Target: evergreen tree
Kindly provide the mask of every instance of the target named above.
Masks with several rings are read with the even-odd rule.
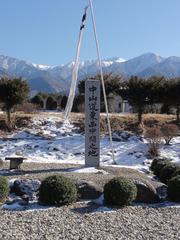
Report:
[[[110,94],[117,94],[117,89],[119,89],[119,87],[122,81],[122,76],[110,73],[108,74],[104,74],[104,81],[106,93],[107,99],[108,100]],[[79,102],[82,104],[83,99],[84,101],[85,87],[85,81],[88,79],[92,79],[99,80],[101,84],[101,76],[98,74],[96,75],[92,77],[88,77],[85,79],[79,82],[78,87],[78,89],[80,97],[76,98],[81,101]],[[102,86],[102,83],[101,86],[100,92],[101,102],[101,112],[103,112],[105,111],[104,98]]]
[[[132,107],[134,107],[135,111],[137,111],[138,115],[138,124],[142,123],[142,116],[144,112],[147,105],[151,105],[160,101],[160,96],[161,92],[160,85],[164,82],[164,78],[162,77],[152,77],[148,79],[143,79],[136,76],[132,76],[129,80],[122,83],[117,91],[122,98],[127,100]]]
[[[25,81],[20,78],[15,78],[11,79],[7,78],[1,78],[0,83],[0,101],[2,104],[7,113],[8,124],[11,129],[11,111],[15,105],[20,104],[27,99],[29,91],[29,87],[26,81]]]
[[[31,98],[31,103],[38,105],[39,108],[42,108],[43,106],[43,100],[41,95],[39,94],[35,95],[35,96]]]
[[[176,110],[177,123],[178,122],[180,122],[180,78],[175,78],[177,79],[172,79],[166,82],[166,84],[164,86],[164,95],[163,99],[164,103],[175,108]]]
[[[66,107],[67,102],[68,98],[65,94],[62,98],[61,103],[60,105],[62,109],[65,109]]]
[[[46,106],[47,110],[53,110],[57,109],[57,103],[52,96],[49,96],[47,99]]]

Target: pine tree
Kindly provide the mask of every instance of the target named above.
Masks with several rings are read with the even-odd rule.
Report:
[[[25,81],[20,78],[12,78],[14,79],[6,78],[1,78],[0,83],[0,101],[2,104],[7,113],[8,125],[10,129],[11,127],[11,112],[14,106],[18,104],[20,104],[26,99],[27,99],[29,91],[29,87],[26,81]]]
[[[175,78],[177,79],[172,79],[166,82],[166,84],[164,86],[165,90],[164,91],[164,95],[163,99],[164,103],[175,108],[176,110],[176,116],[178,124],[180,121],[180,78]]]
[[[160,101],[160,93],[161,95],[160,84],[161,86],[165,78],[161,77],[152,77],[148,79],[143,79],[136,76],[132,76],[129,80],[122,83],[117,91],[122,98],[128,101],[131,106],[134,107],[135,110],[138,114],[138,123],[141,124],[142,122],[142,116],[144,112],[147,105],[151,105]]]

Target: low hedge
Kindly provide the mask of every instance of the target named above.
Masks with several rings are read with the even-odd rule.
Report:
[[[180,176],[180,164],[178,170],[174,172],[173,177],[178,176]]]
[[[112,179],[107,183],[105,184],[104,189],[104,200],[105,204],[110,205],[123,206],[131,204],[136,198],[137,194],[137,188],[135,184],[129,179],[122,177],[116,177]]]
[[[1,203],[4,202],[4,201],[7,197],[9,193],[9,187],[7,178],[3,176],[0,176],[0,201]]]
[[[76,186],[70,179],[60,175],[53,175],[48,177],[43,180],[40,186],[39,193],[39,201],[44,204],[60,206],[65,205],[67,205],[76,201],[77,197],[77,190]]]
[[[180,202],[180,175],[179,175],[175,177],[173,177],[173,178],[169,180],[168,184],[168,188],[167,191],[169,200],[176,202]]]
[[[179,169],[180,171],[180,166],[178,166],[178,165],[174,163],[170,163],[166,165],[160,170],[160,177],[159,175],[160,181],[161,181],[166,184],[167,184],[170,179],[174,176],[175,176],[175,172],[176,174]]]
[[[154,167],[153,173],[158,177],[160,177],[161,169],[171,163],[171,161],[167,159],[162,159],[158,161],[157,161],[156,165]]]
[[[155,169],[158,162],[164,160],[161,158],[156,157],[158,158],[154,158],[151,164],[150,169],[150,170],[154,172]]]

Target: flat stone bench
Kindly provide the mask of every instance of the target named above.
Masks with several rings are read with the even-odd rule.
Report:
[[[6,157],[5,160],[10,160],[10,169],[20,169],[20,167],[23,162],[23,160],[28,159],[24,157]]]

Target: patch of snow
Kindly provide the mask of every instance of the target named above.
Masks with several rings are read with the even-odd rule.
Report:
[[[1,206],[2,209],[14,211],[24,210],[24,206],[21,205],[17,202],[16,202],[12,204],[5,204]]]
[[[127,62],[126,61],[126,60],[122,58],[119,58],[114,61],[117,63]]]
[[[33,66],[39,69],[43,70],[47,70],[53,68],[53,66],[46,65],[38,64],[32,64]]]
[[[14,184],[14,183],[17,179],[18,178],[14,178],[9,180],[8,181],[10,189]],[[1,174],[1,173],[0,172],[0,174]]]
[[[174,137],[172,140],[170,145],[163,145],[160,150],[161,156],[172,159],[174,163],[175,162],[180,164],[180,137]]]
[[[31,202],[26,206],[22,205],[17,202],[15,202],[12,204],[3,204],[1,207],[1,209],[13,211],[39,211],[55,208],[55,207],[50,206],[46,206],[40,205],[37,201],[33,201]]]
[[[104,203],[104,195],[103,193],[100,197],[92,201],[98,205],[103,205]]]
[[[34,118],[30,128],[17,132],[9,137],[6,141],[0,140],[0,158],[5,159],[5,157],[17,156],[21,155],[27,158],[26,162],[41,162],[48,163],[52,162],[59,163],[84,164],[85,156],[84,157],[85,147],[85,135],[78,133],[77,129],[74,125],[67,122],[63,124],[58,122],[60,118],[57,116],[52,116],[49,114],[47,118],[43,120],[42,116]],[[122,132],[113,136],[119,139],[121,141],[113,141],[113,146],[114,146],[116,166],[136,169],[141,171],[148,170],[148,166],[143,164],[147,161],[148,145],[146,140]],[[176,162],[180,162],[180,136],[173,139],[171,146],[162,145],[160,150],[162,156],[170,157]],[[100,159],[101,165],[112,165],[113,163],[109,140],[108,136],[101,136],[100,143]],[[96,171],[95,169],[79,169],[79,172],[88,172]]]
[[[94,210],[91,214],[100,213],[112,213],[117,211],[113,209],[108,207],[103,206],[101,207],[100,207]]]
[[[71,172],[80,173],[97,173],[108,174],[106,171],[102,170],[99,169],[99,170],[93,167],[88,167],[90,168],[81,168],[73,170],[71,170]]]

